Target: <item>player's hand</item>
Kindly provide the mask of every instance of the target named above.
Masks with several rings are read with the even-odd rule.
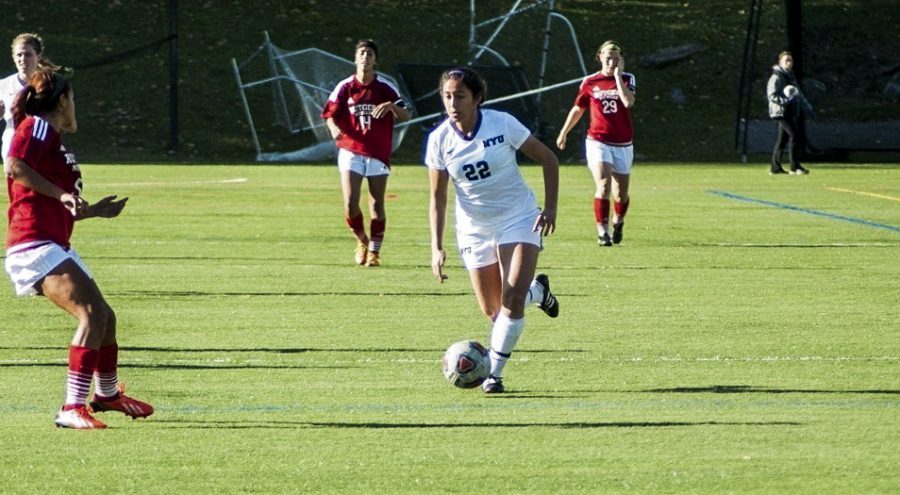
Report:
[[[394,103],[389,101],[390,102],[385,102],[376,106],[372,112],[372,116],[377,119],[382,117],[393,111]]]
[[[547,236],[555,232],[556,216],[556,211],[552,209],[547,209],[545,208],[538,216],[533,227],[533,232],[539,232],[543,236]]]
[[[624,56],[620,56],[618,59],[617,64],[615,65],[613,73],[615,77],[620,78],[625,69],[625,63]]]
[[[89,212],[91,217],[113,218],[119,215],[125,206],[128,199],[127,197],[120,200],[116,201],[117,196],[115,195],[105,197],[90,207]]]
[[[446,252],[442,249],[432,249],[432,272],[438,282],[443,283],[443,281],[448,279],[447,275],[443,273],[443,269],[446,259]]]
[[[59,200],[72,215],[77,217],[82,214],[89,206],[87,202],[83,198],[69,193],[65,193],[60,196]]]
[[[565,149],[567,140],[567,135],[565,134],[561,134],[557,137],[556,144],[558,148],[558,149],[563,150]]]
[[[334,126],[328,126],[329,131],[332,137],[332,139],[337,140],[341,137],[343,133],[342,132],[339,127],[338,128],[335,124]]]

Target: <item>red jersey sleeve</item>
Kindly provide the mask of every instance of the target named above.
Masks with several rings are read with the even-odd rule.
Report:
[[[7,186],[9,198],[7,240],[7,247],[31,241],[51,241],[68,248],[74,223],[74,217],[61,202],[54,198],[38,193],[7,176]],[[81,183],[80,169],[74,155],[63,146],[60,134],[47,122],[39,118],[29,117],[18,126],[11,144],[9,156],[21,159],[32,169],[46,179],[63,190],[76,195],[80,193]]]

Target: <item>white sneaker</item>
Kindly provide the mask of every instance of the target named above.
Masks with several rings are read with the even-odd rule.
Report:
[[[84,406],[80,406],[73,409],[65,410],[60,410],[57,415],[55,421],[56,426],[60,427],[76,429],[104,429],[108,426],[100,421],[92,417],[88,408]]]

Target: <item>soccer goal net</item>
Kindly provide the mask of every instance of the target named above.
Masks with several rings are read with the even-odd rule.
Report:
[[[241,98],[257,155],[257,161],[324,161],[336,156],[335,144],[320,115],[329,95],[338,83],[356,72],[353,62],[323,50],[312,48],[289,51],[274,45],[266,32],[264,43],[242,64],[232,59],[233,70],[240,90]],[[394,150],[401,144],[408,126],[395,126],[393,144]],[[396,79],[379,71],[378,74],[399,88]],[[409,102],[409,97],[400,89],[402,96]]]

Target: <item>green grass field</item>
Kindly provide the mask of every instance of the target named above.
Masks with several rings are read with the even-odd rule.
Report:
[[[900,168],[811,164],[809,177],[769,177],[765,165],[637,164],[623,245],[597,248],[590,202],[593,186],[583,166],[562,167],[559,231],[548,240],[538,268],[549,274],[563,311],[556,321],[531,308],[520,344],[505,372],[509,393],[496,397],[452,387],[441,377],[439,359],[449,343],[470,337],[484,342],[488,328],[457,258],[452,256],[443,286],[431,279],[425,168],[398,165],[389,185],[388,230],[381,269],[366,269],[352,264],[354,242],[343,223],[337,175],[333,166],[84,166],[87,198],[116,193],[132,198],[121,218],[80,222],[73,241],[119,316],[120,376],[134,396],[153,402],[158,413],[141,422],[105,413],[108,431],[81,432],[53,428],[53,415],[64,397],[65,353],[76,322],[46,300],[0,296],[0,468],[3,493],[510,493],[897,493],[900,481]],[[535,190],[541,192],[539,167],[523,168]]]

